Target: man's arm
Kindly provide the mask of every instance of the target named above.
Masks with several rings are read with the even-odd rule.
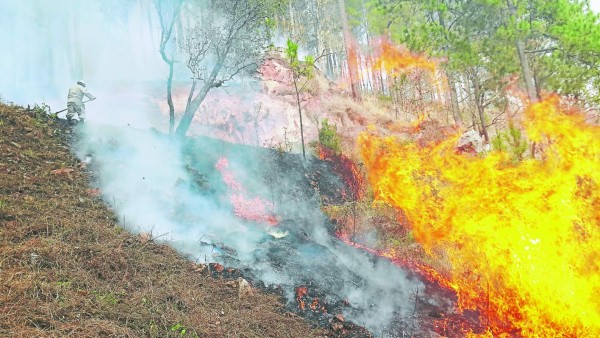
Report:
[[[84,87],[82,90],[83,94],[90,100],[94,100],[97,98],[94,95],[87,91],[88,90]]]

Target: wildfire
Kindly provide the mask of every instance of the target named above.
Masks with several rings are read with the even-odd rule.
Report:
[[[229,168],[229,164],[227,159],[222,156],[215,165],[216,169],[221,173],[223,180],[228,187],[231,195],[230,199],[233,206],[235,215],[244,219],[257,222],[263,222],[275,226],[279,223],[278,222],[273,214],[274,206],[272,202],[264,200],[259,197],[250,198],[246,197],[247,193],[239,181],[238,182]]]
[[[493,335],[599,337],[600,333],[600,141],[600,127],[585,124],[583,115],[576,113],[564,114],[559,107],[559,97],[552,96],[527,108],[523,125],[530,140],[543,145],[544,159],[528,159],[513,165],[509,155],[503,152],[493,152],[484,157],[459,155],[454,150],[456,137],[438,144],[418,145],[364,133],[359,139],[359,145],[376,199],[390,204],[402,210],[410,222],[415,238],[432,257],[449,263],[449,271],[444,272],[448,287],[456,291],[460,309],[477,309]]]
[[[344,197],[348,197],[354,200],[358,200],[362,199],[365,193],[365,187],[363,175],[357,165],[349,158],[341,154],[337,154],[332,150],[318,143],[316,151],[321,160],[331,161],[333,171],[339,175],[344,181],[351,195],[349,197],[345,190],[342,192]]]
[[[386,70],[389,74],[396,75],[410,69],[422,69],[434,73],[436,68],[436,63],[433,61],[421,55],[417,55],[410,52],[404,48],[398,46],[391,42],[389,38],[382,37],[380,38],[376,47],[376,57],[374,60],[374,68]]]

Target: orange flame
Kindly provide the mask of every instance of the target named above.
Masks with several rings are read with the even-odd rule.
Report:
[[[557,95],[527,107],[524,125],[529,138],[546,146],[543,160],[530,159],[511,165],[510,156],[503,152],[492,152],[487,157],[463,156],[453,151],[457,137],[438,144],[422,146],[365,133],[360,136],[359,143],[376,199],[390,204],[402,210],[410,222],[415,239],[421,243],[428,254],[448,263],[449,286],[457,292],[460,309],[477,309],[492,333],[498,335],[599,337],[600,330],[600,127],[586,124],[581,114],[561,112]]]
[[[434,73],[436,69],[436,63],[424,56],[414,54],[403,48],[396,45],[388,38],[383,37],[379,39],[376,50],[377,57],[374,60],[374,69],[384,70],[393,75],[397,75],[408,70],[415,69],[422,69]]]

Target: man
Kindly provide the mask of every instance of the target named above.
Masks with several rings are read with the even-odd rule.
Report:
[[[74,115],[77,114],[79,118],[80,122],[84,123],[85,117],[85,106],[82,101],[84,96],[90,100],[94,100],[97,98],[86,90],[86,85],[81,79],[75,86],[69,88],[67,104],[67,109],[68,111],[66,116],[70,125]]]

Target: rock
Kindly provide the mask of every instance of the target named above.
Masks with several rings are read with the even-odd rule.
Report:
[[[207,269],[207,265],[205,264],[192,264],[192,270],[195,272],[202,272],[206,270]]]
[[[465,152],[471,152],[480,153],[484,151],[483,140],[477,131],[473,130],[469,130],[462,135],[457,142],[456,147],[458,151]]]
[[[152,240],[152,238],[151,234],[144,232],[143,232],[139,234],[140,240],[141,243],[144,244]]]
[[[338,332],[342,330],[343,328],[343,324],[339,322],[335,322],[331,324],[331,328],[334,332]]]
[[[254,293],[252,288],[249,282],[240,276],[237,281],[238,281],[238,299],[240,299],[246,296],[253,295]]]

